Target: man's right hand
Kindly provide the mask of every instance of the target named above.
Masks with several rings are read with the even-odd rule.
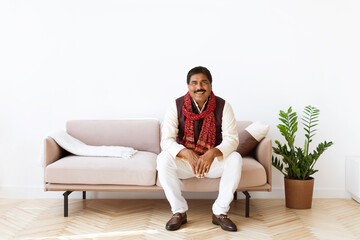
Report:
[[[195,170],[199,157],[194,151],[190,149],[184,148],[176,155],[179,157],[181,157],[187,160],[192,168],[194,175],[197,175],[197,172]]]

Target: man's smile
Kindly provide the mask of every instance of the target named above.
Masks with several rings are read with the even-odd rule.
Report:
[[[199,90],[201,91],[195,91],[194,93],[197,95],[202,95],[207,91],[203,90]]]

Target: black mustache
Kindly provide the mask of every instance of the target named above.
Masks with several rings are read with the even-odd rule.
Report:
[[[206,92],[206,90],[198,90],[194,91],[194,93],[202,92]]]

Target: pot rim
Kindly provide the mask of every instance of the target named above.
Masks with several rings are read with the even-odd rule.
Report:
[[[285,177],[284,176],[284,180],[287,179],[288,180],[303,181],[309,181],[314,180],[314,177],[310,177],[307,179],[293,179]]]

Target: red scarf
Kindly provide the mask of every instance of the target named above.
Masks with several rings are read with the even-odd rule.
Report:
[[[215,144],[216,131],[214,111],[216,107],[216,103],[215,96],[212,91],[208,101],[208,105],[206,110],[199,114],[196,114],[192,112],[191,98],[189,93],[186,94],[184,98],[184,104],[182,110],[186,118],[185,123],[184,136],[181,143],[184,146],[189,149],[193,149],[196,154],[201,155],[210,149],[214,148]],[[204,118],[202,127],[199,138],[195,147],[194,132],[194,121]]]

